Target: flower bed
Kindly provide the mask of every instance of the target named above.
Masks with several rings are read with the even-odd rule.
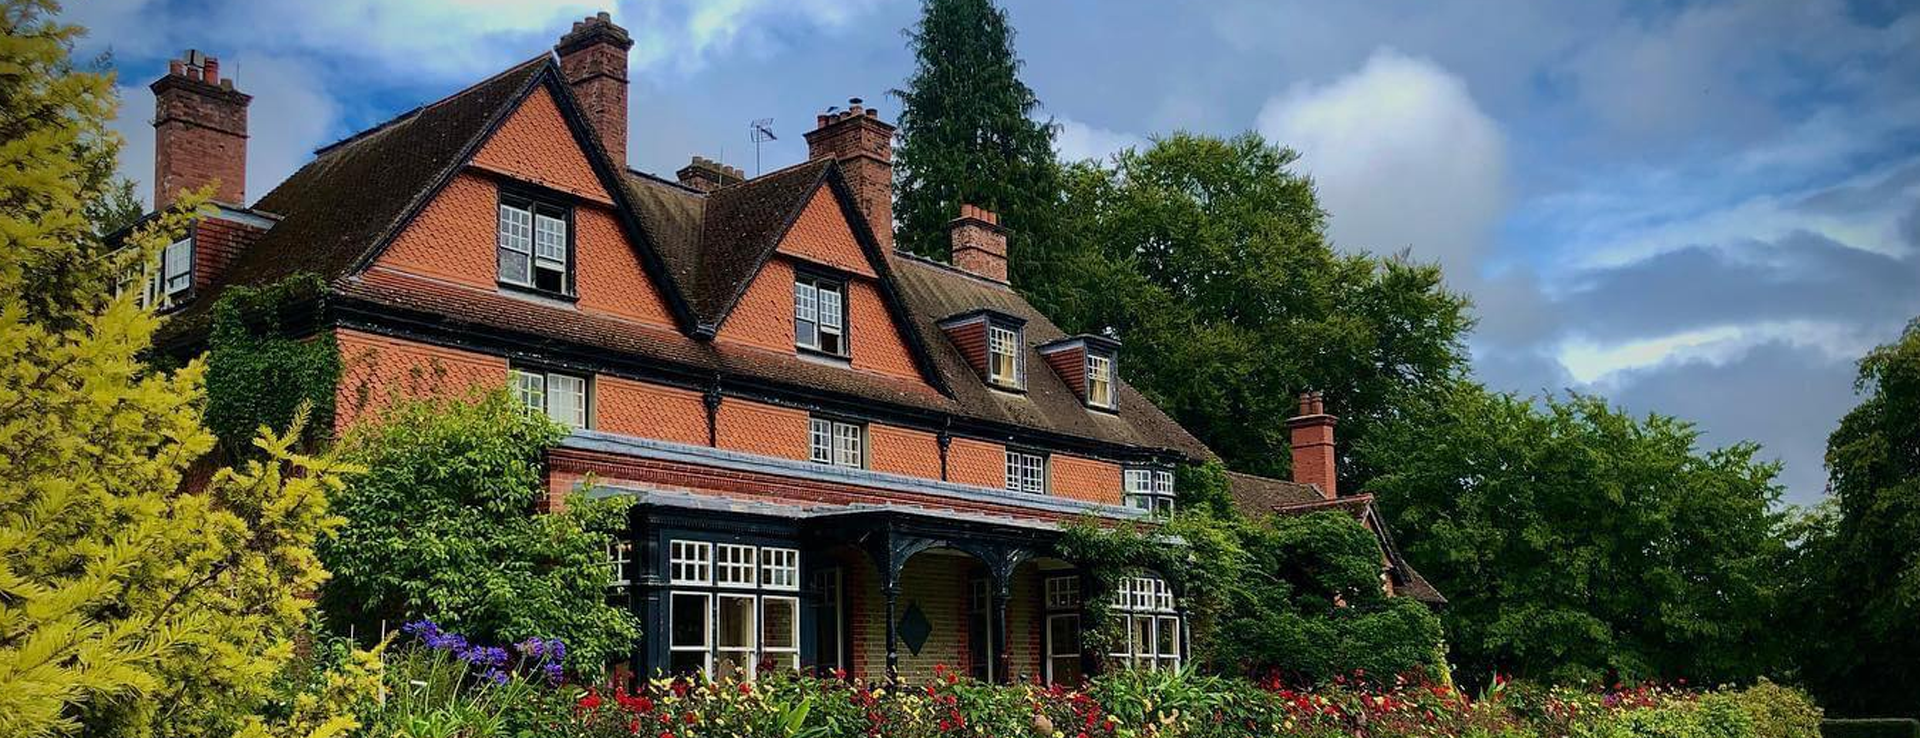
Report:
[[[1124,672],[1105,675],[1080,688],[984,685],[942,668],[926,683],[891,685],[773,673],[755,682],[655,679],[632,691],[619,684],[588,687],[560,681],[554,664],[565,645],[536,639],[510,649],[483,647],[424,624],[409,627],[416,637],[378,660],[358,659],[356,664],[377,664],[379,690],[354,706],[354,718],[365,734],[505,735],[598,738],[802,737],[806,738],[971,736],[1073,738],[1301,736],[1319,738],[1818,738],[1819,714],[1800,692],[1766,684],[1747,690],[1703,690],[1649,685],[1619,686],[1609,690],[1523,689],[1501,682],[1478,698],[1424,680],[1374,679],[1360,673],[1313,690],[1187,673]]]

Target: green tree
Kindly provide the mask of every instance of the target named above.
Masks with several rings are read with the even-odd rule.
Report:
[[[1799,575],[1793,579],[1804,588],[1792,611],[1798,618],[1799,661],[1814,692],[1836,713],[1868,716],[1895,714],[1920,717],[1920,319],[1914,320],[1896,341],[1873,349],[1859,363],[1855,389],[1864,399],[1843,418],[1827,443],[1830,503],[1811,517],[1801,542]]]
[[[233,734],[251,723],[272,675],[289,654],[309,604],[302,596],[324,578],[311,545],[333,525],[324,496],[339,469],[291,451],[288,433],[262,437],[263,460],[242,470],[213,473],[194,465],[214,443],[200,423],[203,369],[197,361],[170,372],[142,362],[160,320],[117,289],[183,229],[204,192],[116,244],[102,241],[103,224],[89,219],[112,194],[111,165],[119,144],[104,126],[114,109],[110,76],[73,67],[69,49],[78,29],[52,20],[59,8],[46,0],[8,0],[0,9],[0,265],[0,444],[8,450],[0,459],[0,736]]]
[[[1024,294],[1068,331],[1115,335],[1125,343],[1121,369],[1130,381],[1239,470],[1282,477],[1290,471],[1290,438],[1283,421],[1296,413],[1295,396],[1304,389],[1325,390],[1330,411],[1340,415],[1342,454],[1380,423],[1429,397],[1465,371],[1462,337],[1471,326],[1466,299],[1443,288],[1439,268],[1394,257],[1336,253],[1327,243],[1324,215],[1309,179],[1291,170],[1298,155],[1250,133],[1230,139],[1179,134],[1160,139],[1147,150],[1121,152],[1110,165],[1084,161],[1067,169],[1060,268],[1048,282],[1018,284]],[[1350,462],[1342,468],[1347,480],[1364,480],[1373,472]]]
[[[937,259],[950,255],[946,224],[958,215],[961,204],[972,204],[996,210],[1011,231],[1009,246],[1011,279],[1016,285],[1043,280],[1043,271],[1051,265],[1052,219],[1058,196],[1052,125],[1032,119],[1040,103],[1018,76],[1020,66],[1005,12],[988,0],[924,0],[922,19],[908,34],[917,65],[905,87],[891,92],[904,103],[899,119],[899,145],[895,153],[897,241],[902,248]]]
[[[1694,426],[1668,416],[1631,417],[1593,396],[1528,400],[1461,382],[1420,412],[1387,424],[1358,450],[1374,467],[1388,471],[1371,481],[1395,527],[1403,552],[1451,601],[1443,614],[1464,679],[1483,680],[1493,672],[1557,682],[1603,679],[1690,678],[1697,680],[1748,680],[1777,666],[1781,645],[1770,626],[1780,587],[1776,565],[1785,553],[1775,464],[1756,461],[1757,446],[1747,443],[1702,451]]]
[[[337,625],[354,624],[370,632],[384,621],[390,629],[413,618],[431,618],[448,630],[493,643],[518,642],[529,637],[559,637],[567,643],[569,664],[585,672],[628,654],[638,634],[638,622],[623,608],[606,603],[608,532],[624,528],[624,508],[615,499],[595,500],[576,494],[568,497],[562,513],[537,513],[536,502],[546,494],[541,466],[545,451],[561,438],[561,428],[531,413],[501,390],[475,400],[428,400],[403,403],[375,422],[358,425],[342,442],[345,456],[366,468],[337,498],[336,507],[350,522],[320,552],[333,577],[323,592],[322,604]]]

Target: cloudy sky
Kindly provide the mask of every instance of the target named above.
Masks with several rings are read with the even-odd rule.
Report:
[[[1574,389],[1600,393],[1636,412],[1660,411],[1697,420],[1711,445],[1753,439],[1784,464],[1789,501],[1812,502],[1823,492],[1823,439],[1852,402],[1852,361],[1920,313],[1920,8],[1901,0],[1754,0],[1636,3],[1627,0],[1325,3],[1225,0],[1186,4],[1105,0],[1007,0],[1028,81],[1058,124],[1063,155],[1095,158],[1178,129],[1226,135],[1252,129],[1299,150],[1319,187],[1340,249],[1402,251],[1444,264],[1452,285],[1474,296],[1481,324],[1471,340],[1479,376],[1494,387],[1528,393]],[[265,1],[72,0],[69,17],[92,28],[82,53],[110,52],[123,77],[124,172],[143,183],[151,177],[150,82],[182,48],[207,50],[253,96],[249,196],[258,197],[328,142],[471,83],[549,46],[573,19],[606,8],[633,34],[632,165],[668,174],[696,153],[754,169],[747,121],[770,116],[781,138],[762,150],[767,170],[802,159],[801,135],[819,110],[858,95],[890,116],[898,105],[886,95],[911,69],[902,31],[918,14],[912,0],[602,0]]]

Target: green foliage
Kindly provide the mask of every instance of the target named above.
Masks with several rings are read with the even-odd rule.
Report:
[[[1094,591],[1106,591],[1135,568],[1156,571],[1181,584],[1192,633],[1193,661],[1201,668],[1218,673],[1280,676],[1290,683],[1318,684],[1359,671],[1385,679],[1412,673],[1438,674],[1436,656],[1442,637],[1439,621],[1426,607],[1410,599],[1386,597],[1381,580],[1380,550],[1372,533],[1343,512],[1326,512],[1249,521],[1182,512],[1160,532],[1131,528],[1103,528],[1089,522],[1070,525],[1061,547],[1069,558],[1088,563]],[[1088,601],[1088,647],[1103,653],[1113,639],[1104,597]],[[1178,538],[1183,545],[1167,546],[1161,534]]]
[[[342,441],[346,456],[367,468],[337,498],[336,507],[350,522],[320,552],[334,578],[323,591],[322,604],[338,623],[355,624],[365,632],[422,617],[487,641],[505,643],[536,636],[563,638],[570,648],[569,664],[586,672],[628,652],[638,635],[638,623],[625,609],[605,603],[606,549],[625,522],[624,507],[615,499],[594,500],[579,494],[568,496],[563,513],[536,513],[536,501],[546,494],[540,465],[545,451],[561,437],[560,427],[535,416],[501,390],[476,399],[403,402],[378,421],[359,425]]]
[[[1052,260],[1054,209],[1058,203],[1059,186],[1052,153],[1053,126],[1032,119],[1039,101],[1021,80],[1005,12],[988,0],[924,0],[922,19],[908,34],[917,67],[904,88],[892,92],[903,102],[895,160],[897,241],[901,248],[931,257],[946,259],[949,251],[948,223],[958,216],[961,204],[972,204],[995,210],[1010,231],[1009,252],[1013,284],[1043,283]]]
[[[1830,501],[1803,518],[1792,574],[1797,589],[1790,612],[1795,618],[1797,660],[1808,684],[1832,712],[1851,716],[1920,716],[1920,547],[1914,544],[1920,537],[1920,320],[1913,321],[1897,341],[1871,350],[1859,363],[1855,390],[1864,397],[1829,437],[1826,460],[1830,475]]]
[[[1325,218],[1309,179],[1293,169],[1298,156],[1251,133],[1229,139],[1176,133],[1143,150],[1122,152],[1111,164],[1083,162],[1067,168],[1057,268],[1046,281],[1015,282],[1023,294],[1070,333],[1113,334],[1127,345],[1121,366],[1128,380],[1218,453],[1232,469],[1286,478],[1290,468],[1290,439],[1283,421],[1295,414],[1297,393],[1307,389],[1325,390],[1331,412],[1341,416],[1340,452],[1463,373],[1466,361],[1462,340],[1471,323],[1465,298],[1445,290],[1438,267],[1353,252],[1335,253],[1325,234]],[[1343,479],[1354,483],[1372,474],[1364,464],[1345,463]]]
[[[208,368],[206,422],[232,456],[239,456],[258,427],[284,427],[299,407],[309,407],[314,421],[307,426],[307,441],[328,436],[333,426],[335,395],[343,367],[336,341],[330,333],[298,338],[297,326],[317,309],[317,300],[325,288],[318,277],[302,273],[266,287],[235,286],[225,290],[214,306],[206,362]],[[296,321],[296,330],[289,331],[288,320]]]
[[[1821,738],[1821,726],[1823,711],[1802,691],[1784,686],[1763,678],[1750,688],[1731,695],[1752,721],[1755,738]]]
[[[1909,718],[1859,718],[1854,719],[1830,719],[1822,721],[1819,726],[1821,738],[1920,738],[1920,720]]]
[[[114,196],[111,174],[118,141],[104,127],[114,107],[110,77],[74,69],[68,54],[78,29],[59,24],[51,1],[11,0],[0,5],[0,115],[8,123],[0,155],[0,442],[8,451],[0,460],[0,736],[233,734],[251,719],[272,673],[288,658],[311,591],[324,576],[311,550],[336,522],[326,511],[326,493],[344,470],[328,460],[293,453],[290,433],[260,437],[260,459],[237,471],[194,468],[215,441],[201,425],[203,367],[197,361],[167,372],[141,361],[161,320],[115,287],[133,279],[191,219],[205,193],[189,193],[178,208],[111,245],[103,241],[102,200]]]
[[[1217,461],[1209,461],[1202,464],[1183,464],[1175,468],[1176,509],[1195,512],[1215,518],[1230,518],[1236,515],[1225,466]]]
[[[1746,681],[1777,666],[1780,644],[1769,620],[1778,598],[1778,563],[1784,555],[1774,463],[1759,462],[1752,444],[1700,451],[1698,431],[1688,423],[1656,414],[1637,420],[1589,395],[1531,401],[1462,383],[1446,391],[1430,408],[1390,423],[1359,449],[1373,467],[1388,471],[1370,482],[1394,524],[1403,551],[1452,602],[1443,613],[1462,674],[1471,678],[1497,672],[1556,683],[1656,677]]]

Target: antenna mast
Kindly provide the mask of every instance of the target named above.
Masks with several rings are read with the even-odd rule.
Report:
[[[759,177],[762,172],[761,167],[761,144],[766,141],[778,139],[771,127],[773,118],[764,118],[751,121],[749,127],[750,139],[754,145],[755,157],[755,176]]]

